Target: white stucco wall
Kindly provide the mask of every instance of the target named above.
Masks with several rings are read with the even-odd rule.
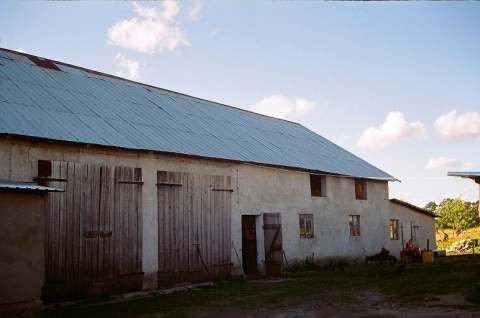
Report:
[[[310,190],[310,175],[306,173],[245,165],[241,165],[238,169],[238,190],[235,194],[234,219],[231,229],[241,229],[240,215],[245,214],[261,215],[265,213],[275,212],[281,213],[283,246],[287,258],[291,261],[295,259],[302,260],[307,256],[324,259],[335,258],[361,258],[378,250],[384,245],[388,243],[388,213],[388,182],[368,181],[368,200],[355,200],[354,178],[326,176],[326,197],[312,197]],[[314,238],[300,238],[299,231],[299,214],[313,214],[314,222]],[[361,236],[350,237],[348,215],[360,215]],[[233,239],[236,244],[241,245],[241,231],[232,231]],[[263,249],[259,254],[259,266],[262,266],[264,259]],[[259,242],[258,247],[263,248],[263,243]],[[261,232],[257,232],[257,237],[261,237]],[[257,221],[262,222],[261,216]]]
[[[322,259],[337,258],[362,258],[366,255],[378,252],[383,245],[388,244],[389,236],[389,218],[388,183],[383,181],[368,181],[368,200],[355,200],[354,178],[326,176],[326,197],[312,197],[310,193],[310,177],[308,173],[243,164],[235,164],[227,162],[158,154],[151,152],[101,148],[96,146],[62,144],[2,138],[0,142],[0,178],[19,181],[32,181],[37,175],[37,160],[66,161],[126,166],[142,168],[142,176],[144,183],[142,190],[143,200],[143,253],[144,289],[157,288],[158,229],[156,171],[163,170],[187,172],[203,174],[228,175],[232,177],[232,240],[241,258],[241,215],[258,215],[257,224],[258,255],[259,269],[263,269],[264,252],[263,244],[262,213],[281,212],[282,226],[283,248],[289,261],[296,259],[303,260],[307,255]],[[314,237],[306,239],[299,237],[299,214],[314,214]],[[360,215],[360,224],[361,236],[350,237],[348,215]],[[240,274],[241,265],[232,249],[233,274]]]
[[[433,217],[423,214],[405,206],[391,202],[390,205],[390,215],[389,219],[395,219],[399,221],[399,235],[398,240],[390,240],[388,247],[390,254],[399,258],[400,253],[408,240],[407,238],[402,240],[402,223],[410,221],[413,226],[415,244],[422,249],[427,249],[427,240],[429,240],[429,249],[432,250],[436,249],[435,230],[435,220]],[[387,227],[389,227],[389,223],[387,223]]]

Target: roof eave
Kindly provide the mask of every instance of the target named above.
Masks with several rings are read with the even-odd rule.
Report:
[[[18,181],[14,181],[10,180],[0,179],[0,192],[32,192],[36,193],[53,192],[63,192],[66,190],[56,188],[39,185],[34,183]]]

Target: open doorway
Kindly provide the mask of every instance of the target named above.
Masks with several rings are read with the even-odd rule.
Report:
[[[243,269],[246,274],[252,274],[257,273],[258,269],[257,262],[257,247],[256,224],[256,216],[252,215],[242,215],[242,249]]]

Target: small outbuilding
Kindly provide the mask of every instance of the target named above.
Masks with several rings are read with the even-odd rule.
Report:
[[[390,241],[389,248],[390,254],[398,257],[401,251],[405,249],[407,243],[411,240],[414,246],[419,248],[432,250],[436,249],[435,228],[435,222],[436,214],[427,210],[398,199],[390,199],[389,218],[390,216]]]

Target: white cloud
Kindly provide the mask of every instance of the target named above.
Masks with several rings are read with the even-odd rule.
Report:
[[[161,1],[162,11],[155,8],[141,6],[135,2],[131,3],[137,16],[129,20],[123,20],[116,23],[110,27],[107,32],[107,43],[110,45],[115,45],[144,53],[152,53],[175,49],[179,45],[190,45],[186,35],[177,22],[176,17],[181,9],[175,1]]]
[[[442,115],[436,119],[434,125],[437,137],[440,141],[455,141],[471,139],[480,138],[480,114],[475,112],[468,112],[457,116],[455,109],[450,112]]]
[[[358,146],[363,147],[378,149],[385,147],[390,144],[403,139],[424,137],[426,130],[423,123],[419,122],[413,122],[409,123],[407,122],[403,113],[397,111],[395,112],[391,112],[387,115],[383,124],[377,128],[375,127],[370,127],[365,130],[358,140]]]
[[[188,11],[188,16],[189,16],[191,20],[195,21],[199,19],[200,17],[201,6],[201,2],[200,0],[196,0],[193,4]]]
[[[312,112],[316,105],[316,103],[302,98],[298,98],[290,99],[284,96],[279,94],[275,94],[262,100],[249,108],[251,111],[270,116],[283,119],[289,116],[303,116],[307,115]]]
[[[140,63],[136,61],[126,58],[123,54],[119,53],[115,56],[114,61],[114,63],[118,66],[126,70],[127,72],[125,75],[122,71],[118,71],[116,74],[117,76],[124,77],[128,78],[128,79],[136,81],[139,77],[139,73]]]
[[[425,167],[429,170],[437,170],[446,171],[458,169],[459,170],[471,170],[476,168],[476,165],[472,163],[463,163],[460,161],[454,158],[444,157],[436,157],[430,159]]]
[[[461,164],[457,159],[445,157],[438,157],[434,158],[431,158],[428,162],[426,168],[429,170],[445,170],[445,171],[454,169],[459,167]]]
[[[26,51],[22,48],[20,48],[14,51],[16,51],[22,53],[26,53]]]

